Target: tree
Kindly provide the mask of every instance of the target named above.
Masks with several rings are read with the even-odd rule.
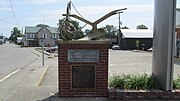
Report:
[[[129,27],[125,26],[123,27],[120,28],[122,29],[129,29]]]
[[[117,28],[112,25],[106,25],[106,26],[102,28],[106,31],[105,36],[105,37],[109,38],[112,37],[116,37],[118,31]]]
[[[74,35],[72,39],[75,39],[76,40],[84,37],[85,36],[82,30],[81,29],[80,24],[79,26],[79,22],[73,20],[69,20],[68,23],[69,24],[74,27],[75,31],[73,31],[73,35]],[[64,37],[61,35],[65,35],[65,33],[68,34],[72,34],[70,33],[69,33],[64,32],[62,28],[64,27],[64,23],[67,21],[64,17],[63,19],[59,19],[58,28],[58,29],[60,33],[62,39]],[[67,38],[70,40],[71,40],[71,38]],[[70,36],[72,35],[68,35]]]
[[[147,29],[149,28],[142,24],[140,25],[139,25],[135,28],[140,29]]]
[[[16,42],[17,38],[18,37],[22,37],[24,35],[20,33],[20,29],[19,31],[17,27],[14,27],[11,32],[12,33],[9,38],[9,40],[10,40],[15,43],[18,43]]]
[[[90,33],[92,31],[90,29],[86,29],[85,32],[86,35]]]
[[[138,50],[140,45],[140,41],[138,40],[135,41],[137,50]]]
[[[35,26],[38,27],[45,27],[43,26],[47,27],[51,27],[49,25],[43,24],[39,24]]]

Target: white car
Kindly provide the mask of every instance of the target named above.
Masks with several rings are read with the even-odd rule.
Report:
[[[112,47],[113,50],[119,50],[120,48],[118,44],[114,44]]]
[[[151,48],[150,48],[146,51],[151,52],[153,51],[153,50],[152,46]]]
[[[58,50],[58,46],[52,46],[54,47],[49,47],[45,50],[50,53],[51,52],[56,52],[54,51]]]

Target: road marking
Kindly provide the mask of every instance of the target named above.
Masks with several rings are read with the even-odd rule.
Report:
[[[0,80],[0,83],[7,79],[8,78],[21,70],[22,69],[18,69],[13,72],[9,74]]]
[[[38,80],[35,85],[36,87],[40,86],[41,83],[48,69],[48,67],[47,67],[42,74]]]

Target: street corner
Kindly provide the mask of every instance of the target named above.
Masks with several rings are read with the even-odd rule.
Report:
[[[38,51],[36,50],[32,50],[31,52],[37,56],[40,57],[40,55]]]

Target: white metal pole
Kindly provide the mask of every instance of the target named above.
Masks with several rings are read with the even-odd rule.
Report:
[[[173,76],[174,60],[173,62],[174,57],[173,54],[174,44],[175,26],[175,16],[176,4],[176,0],[154,0],[155,4],[155,8],[154,12],[155,12],[154,20],[153,45],[153,63],[152,72],[156,78],[160,88],[164,90],[172,90]]]
[[[42,46],[42,66],[44,66],[44,41],[43,39]]]

